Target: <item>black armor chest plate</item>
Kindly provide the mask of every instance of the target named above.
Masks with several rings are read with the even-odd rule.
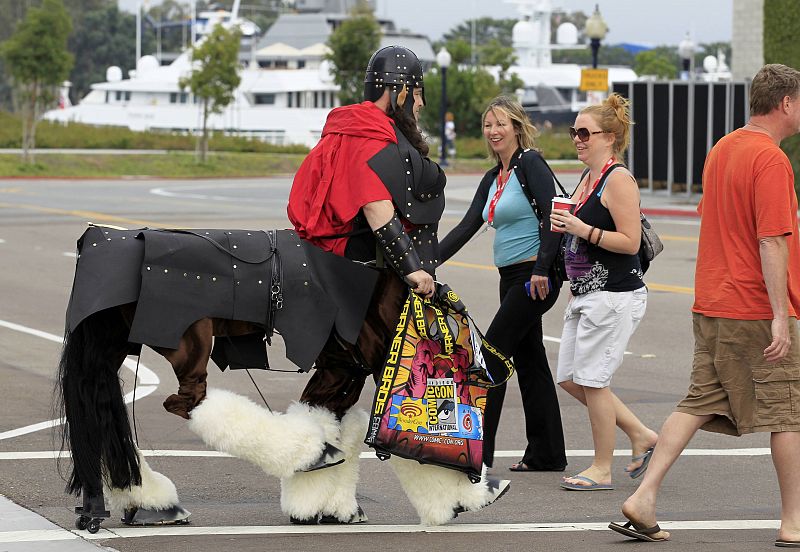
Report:
[[[369,160],[368,165],[379,177],[391,195],[397,212],[401,218],[416,226],[409,234],[413,241],[413,245],[426,271],[432,274],[438,263],[438,224],[445,207],[444,189],[446,182],[446,177],[437,164],[419,153],[399,130],[395,128],[398,143],[388,145]]]

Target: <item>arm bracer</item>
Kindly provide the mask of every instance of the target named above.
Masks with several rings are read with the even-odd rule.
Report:
[[[373,231],[379,247],[382,251],[387,262],[403,277],[423,268],[419,257],[413,247],[411,239],[405,231],[401,222],[395,213],[391,220],[379,229]]]

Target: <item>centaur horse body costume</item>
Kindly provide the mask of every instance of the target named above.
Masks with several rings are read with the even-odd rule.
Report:
[[[422,88],[422,67],[412,51],[394,45],[375,52],[366,71],[364,103],[332,110],[320,141],[297,172],[290,197],[289,216],[296,230],[262,232],[239,230],[123,230],[93,226],[82,236],[59,375],[66,423],[63,430],[73,452],[73,469],[66,489],[84,497],[77,525],[95,532],[108,513],[104,500],[125,511],[123,522],[134,524],[181,522],[187,519],[171,480],[151,470],[134,445],[117,373],[125,356],[147,344],[172,364],[180,388],[163,402],[166,409],[189,420],[189,427],[213,448],[250,461],[281,480],[281,507],[294,523],[354,523],[367,520],[356,500],[359,455],[367,426],[367,414],[354,408],[368,375],[379,375],[409,286],[400,278],[423,268],[432,274],[438,262],[437,226],[444,207],[444,174],[430,159],[412,117],[413,88]],[[485,478],[473,485],[465,473],[393,457],[390,461],[423,524],[442,524],[462,511],[477,510],[499,498],[510,482]],[[232,392],[206,388],[207,361],[211,356],[221,368],[268,368],[265,345],[276,331],[286,343],[287,357],[303,370],[316,368],[300,399],[284,413],[274,413]],[[365,204],[385,199],[395,204],[395,217],[373,232],[360,210]],[[373,104],[387,89],[391,99],[388,114]]]

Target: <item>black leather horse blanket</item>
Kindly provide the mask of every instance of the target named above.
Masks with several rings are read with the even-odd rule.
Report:
[[[274,327],[284,340],[288,359],[303,370],[309,371],[334,328],[342,339],[354,345],[360,331],[377,277],[377,270],[323,251],[298,237],[294,230],[262,231],[234,230],[124,230],[92,225],[77,242],[78,258],[72,293],[67,312],[67,329],[72,332],[87,317],[101,310],[129,303],[136,303],[135,315],[130,329],[129,343],[176,349],[184,331],[195,321],[206,317],[251,322],[264,330],[258,339],[265,335],[270,325],[270,305],[273,309]]]

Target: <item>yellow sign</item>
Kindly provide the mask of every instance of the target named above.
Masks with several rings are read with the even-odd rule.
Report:
[[[608,69],[593,69],[585,68],[581,70],[581,74],[580,91],[607,91],[609,86],[608,77]]]

